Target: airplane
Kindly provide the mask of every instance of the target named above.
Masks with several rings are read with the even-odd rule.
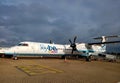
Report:
[[[37,56],[41,57],[48,56],[60,56],[60,57],[65,59],[67,55],[68,56],[84,57],[86,58],[86,61],[91,61],[91,57],[93,56],[104,55],[104,54],[106,51],[106,44],[116,43],[120,43],[120,41],[112,41],[106,42],[107,38],[109,38],[120,37],[116,35],[117,36],[103,36],[95,38],[93,39],[97,39],[101,40],[101,42],[93,43],[76,43],[77,36],[75,36],[72,42],[70,38],[69,40],[70,44],[64,44],[66,45],[60,44],[55,44],[50,41],[50,43],[46,43],[32,42],[27,41],[23,42],[20,42],[18,45],[10,47],[9,49],[3,51],[5,52],[1,54],[9,57],[13,57],[14,60],[16,60],[19,58],[17,57],[24,56]]]

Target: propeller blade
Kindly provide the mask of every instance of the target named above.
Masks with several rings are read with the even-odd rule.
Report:
[[[69,41],[72,45],[72,42],[69,38]]]
[[[73,43],[74,41],[74,44],[77,38],[77,36],[75,36],[74,39]]]

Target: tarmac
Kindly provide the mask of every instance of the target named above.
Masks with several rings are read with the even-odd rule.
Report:
[[[51,59],[24,59],[14,60],[6,58],[0,58],[0,83],[120,83],[120,63],[112,62],[95,61],[87,62],[83,60],[73,60]]]

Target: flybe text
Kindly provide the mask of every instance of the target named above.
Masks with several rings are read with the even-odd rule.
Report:
[[[46,45],[48,46],[46,46],[42,44],[40,45],[40,49],[44,51],[45,52],[53,53],[57,53],[58,51],[58,49],[54,46]]]

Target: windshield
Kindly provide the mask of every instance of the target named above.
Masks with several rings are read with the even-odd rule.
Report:
[[[27,46],[29,45],[25,43],[22,43],[18,44],[18,46]]]

